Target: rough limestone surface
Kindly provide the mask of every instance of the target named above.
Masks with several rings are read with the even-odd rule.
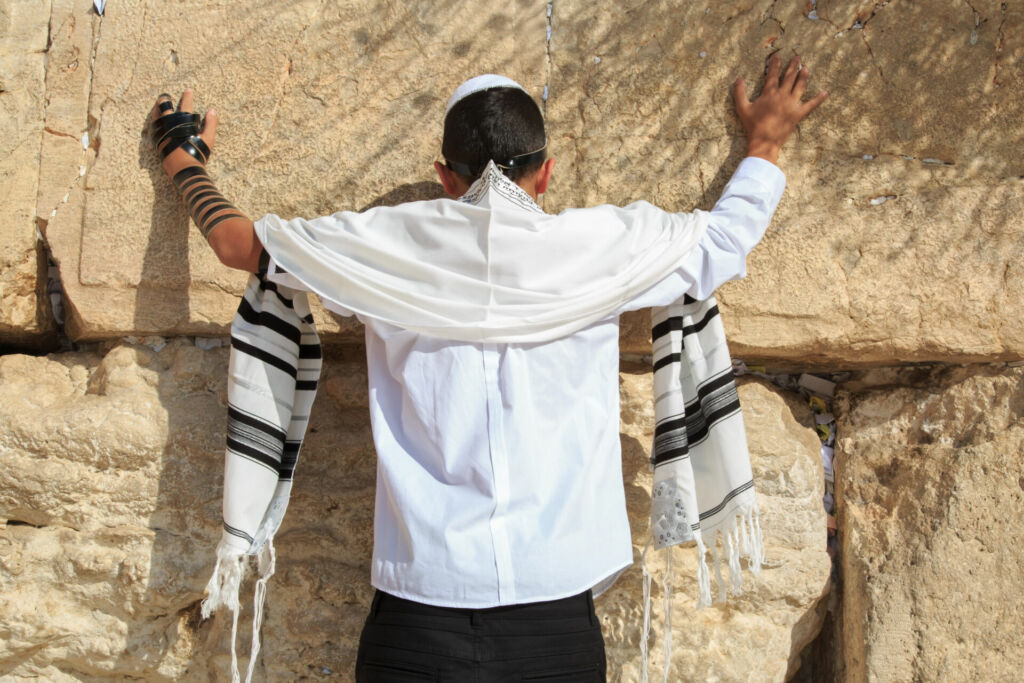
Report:
[[[1024,356],[1024,258],[1024,144],[1024,97],[1024,5],[1011,2],[774,2],[767,0],[714,3],[631,2],[601,3],[568,0],[553,4],[550,96],[547,109],[553,152],[560,160],[548,199],[550,207],[648,199],[668,209],[710,208],[745,150],[729,86],[741,75],[752,86],[761,79],[766,57],[777,50],[786,60],[798,51],[811,67],[812,90],[829,89],[830,99],[801,126],[784,150],[779,163],[787,175],[787,192],[764,241],[748,259],[748,278],[721,288],[718,298],[734,352],[742,357],[849,366],[940,359],[961,362]],[[629,338],[634,348],[646,347],[647,337]]]
[[[173,4],[142,0],[112,3],[99,18],[85,0],[54,1],[46,89],[48,99],[38,202],[43,214],[62,206],[45,234],[62,268],[73,339],[108,338],[127,333],[223,333],[245,276],[221,268],[188,221],[144,136],[145,115],[156,93],[195,86],[199,108],[217,106],[223,121],[211,169],[227,195],[250,214],[312,215],[441,195],[427,162],[436,159],[444,102],[452,87],[472,72],[499,71],[518,79],[546,106],[552,153],[560,160],[545,208],[648,199],[670,209],[710,208],[743,153],[744,144],[727,89],[737,74],[756,84],[768,53],[805,54],[817,87],[829,88],[832,97],[800,129],[781,156],[789,188],[765,241],[749,258],[747,279],[723,287],[719,295],[735,353],[746,358],[843,366],[929,360],[964,362],[1024,357],[1022,240],[1024,117],[1024,9],[1018,3],[876,2],[773,3],[768,0],[713,4],[556,2],[521,0],[485,9],[469,4],[321,3]],[[646,313],[628,320],[628,350],[647,351]],[[320,313],[325,330],[355,340],[358,325]],[[83,126],[89,132],[88,150],[79,149]]]
[[[538,99],[544,94],[546,2],[520,0],[482,10],[472,3],[397,4],[306,0],[284,4],[267,1],[239,5],[196,1],[171,4],[150,0],[110,3],[102,17],[91,17],[84,1],[61,0],[54,9],[55,44],[66,58],[53,65],[60,68],[89,39],[93,81],[86,101],[71,84],[60,92],[74,121],[88,120],[92,151],[81,192],[74,192],[47,230],[71,305],[70,335],[79,339],[115,337],[123,333],[222,334],[235,309],[245,276],[222,267],[190,222],[145,135],[146,117],[158,93],[195,88],[198,108],[217,107],[222,120],[210,169],[221,189],[239,208],[256,218],[266,213],[312,216],[442,195],[430,165],[438,153],[444,108],[449,92],[471,72],[500,71],[520,80]],[[357,325],[319,313],[325,329],[361,338]],[[63,186],[67,168],[54,170],[54,184]]]
[[[200,350],[188,337],[168,341],[155,337],[94,351],[37,357],[0,356],[0,379],[6,398],[0,406],[0,532],[0,675],[6,680],[109,680],[130,677],[154,681],[223,679],[228,666],[230,621],[222,614],[202,623],[197,612],[219,534],[220,478],[224,434],[226,349]],[[258,680],[351,679],[358,637],[372,593],[369,584],[375,462],[368,422],[365,366],[361,348],[337,347],[330,351],[286,520],[277,538],[277,573],[270,582]],[[758,579],[748,576],[744,595],[695,614],[694,549],[675,550],[673,680],[782,680],[818,627],[815,605],[828,586],[829,563],[824,551],[820,463],[807,409],[760,383],[741,387],[768,546],[768,564]],[[637,560],[648,530],[650,477],[645,453],[652,431],[651,378],[646,371],[622,373],[624,474]],[[634,566],[597,602],[608,644],[611,680],[637,681],[642,614],[640,570]],[[649,560],[655,577],[652,672],[660,663],[663,554]],[[240,638],[240,653],[248,651],[248,636]],[[248,605],[240,629],[248,633]]]
[[[843,583],[842,652],[846,681],[939,681],[1018,680],[1024,663],[1020,634],[1024,624],[1017,597],[1024,582],[1024,530],[1024,368],[978,366],[967,368],[921,368],[869,373],[839,396],[837,471]]]
[[[0,344],[28,342],[51,329],[49,310],[45,303],[45,266],[37,245],[35,211],[45,99],[44,85],[49,11],[49,2],[38,0],[13,0],[0,5],[0,129],[4,130],[0,143],[0,283]]]

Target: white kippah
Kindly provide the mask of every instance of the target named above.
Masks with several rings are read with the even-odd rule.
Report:
[[[471,94],[488,89],[502,87],[516,88],[525,91],[523,87],[514,81],[506,77],[493,74],[484,74],[472,78],[459,85],[450,98],[447,104],[445,114],[447,114],[455,104]]]

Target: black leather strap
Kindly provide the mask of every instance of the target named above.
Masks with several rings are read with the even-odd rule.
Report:
[[[174,185],[181,187],[184,182],[190,178],[198,175],[207,176],[205,169],[199,166],[189,166],[176,173],[173,179]]]
[[[203,140],[194,134],[182,142],[177,146],[205,165],[209,157],[210,150]]]
[[[174,112],[159,117],[153,121],[152,128],[155,136],[160,137],[166,135],[169,131],[178,127],[184,124],[190,124],[195,126],[197,133],[202,118],[197,114],[184,112]]]
[[[205,165],[209,159],[211,152],[207,144],[199,137],[201,117],[197,114],[182,112],[174,112],[157,118],[152,124],[152,136],[164,159],[176,149],[181,148],[201,163]],[[161,103],[162,110],[165,103]]]

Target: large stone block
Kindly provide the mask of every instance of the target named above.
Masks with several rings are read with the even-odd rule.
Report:
[[[37,242],[35,209],[41,140],[44,126],[45,91],[44,84],[48,30],[49,0],[13,0],[0,6],[0,129],[4,130],[0,144],[0,252],[0,344],[23,344],[38,338],[53,328],[45,295],[47,265]]]
[[[777,3],[765,0],[737,3],[590,3],[571,0],[553,6],[548,114],[553,152],[562,159],[548,197],[550,207],[648,199],[668,209],[710,208],[745,150],[729,89],[738,75],[751,84],[761,79],[766,56],[802,54],[812,70],[812,90],[829,89],[831,98],[799,127],[780,159],[789,186],[767,236],[748,261],[748,278],[722,287],[718,295],[734,352],[746,358],[849,366],[940,359],[961,362],[1024,357],[1020,263],[1024,254],[1024,153],[1024,100],[1018,94],[1024,85],[1024,11],[1018,3],[868,2]],[[628,339],[634,351],[649,347],[641,325],[641,336]]]
[[[966,681],[1019,679],[1024,660],[1020,637],[1024,622],[1015,598],[1024,582],[1024,563],[1019,550],[1024,542],[1024,370],[991,366],[967,368],[918,368],[868,373],[840,395],[836,462],[843,586],[842,651],[847,681]]]
[[[148,346],[120,344],[99,353],[0,357],[0,381],[6,398],[0,405],[0,521],[0,667],[13,680],[37,676],[50,680],[109,680],[130,677],[156,681],[222,679],[229,665],[230,620],[223,615],[201,623],[197,612],[219,534],[220,487],[225,417],[226,349],[200,350],[190,340],[151,338]],[[333,675],[351,681],[358,636],[373,592],[369,585],[375,461],[368,422],[365,365],[360,348],[332,348],[298,468],[289,512],[277,539],[277,572],[270,584],[263,629],[264,651],[257,669],[263,680],[286,680]],[[817,442],[805,408],[758,382],[741,387],[768,546],[768,564],[759,579],[748,578],[745,595],[694,614],[693,549],[677,550],[673,675],[687,679],[758,677],[780,681],[818,625],[815,604],[828,584]],[[622,375],[624,472],[637,560],[647,535],[650,497],[646,450],[652,428],[650,373],[645,369]],[[598,604],[607,639],[612,680],[636,680],[642,616],[641,572],[634,566]],[[652,667],[657,665],[662,621],[660,561],[651,560],[656,578]],[[247,605],[240,632],[248,633]]]
[[[162,90],[177,94],[187,86],[195,89],[198,108],[216,107],[222,120],[210,169],[225,194],[254,218],[267,213],[310,216],[441,195],[430,165],[438,154],[444,105],[451,90],[472,72],[507,72],[541,98],[545,79],[546,2],[521,0],[483,10],[468,3],[393,5],[381,2],[261,2],[245,5],[139,0],[111,3],[95,27],[94,58],[87,115],[96,157],[89,162],[80,207],[47,228],[72,307],[71,335],[84,340],[133,333],[223,333],[234,311],[245,276],[221,267],[190,222],[145,135],[146,117],[154,99]],[[320,315],[327,330],[361,336],[356,325]],[[59,6],[81,32],[86,18],[78,5],[64,1]],[[74,31],[55,34],[67,43],[78,40]],[[67,26],[69,19],[54,15],[53,26]]]

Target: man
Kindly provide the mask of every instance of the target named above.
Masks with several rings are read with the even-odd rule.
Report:
[[[372,584],[378,589],[361,638],[357,680],[604,680],[604,646],[592,602],[633,560],[621,475],[618,430],[618,316],[624,311],[670,304],[686,295],[703,300],[720,284],[745,273],[745,257],[763,235],[783,190],[784,178],[773,162],[797,123],[826,98],[826,92],[803,103],[809,73],[795,57],[781,75],[778,56],[771,57],[762,94],[751,103],[741,78],[734,85],[736,109],[748,139],[748,154],[710,213],[669,214],[641,201],[624,208],[604,206],[547,215],[536,204],[554,172],[540,111],[518,84],[498,76],[479,76],[461,85],[448,103],[442,151],[447,162],[434,165],[449,198],[291,222],[269,215],[254,224],[221,196],[203,169],[216,137],[217,115],[210,110],[200,136],[188,128],[193,94],[186,90],[177,113],[163,95],[153,110],[167,170],[203,234],[225,266],[264,272],[270,280],[315,292],[334,310],[365,322],[372,427],[378,458]]]

